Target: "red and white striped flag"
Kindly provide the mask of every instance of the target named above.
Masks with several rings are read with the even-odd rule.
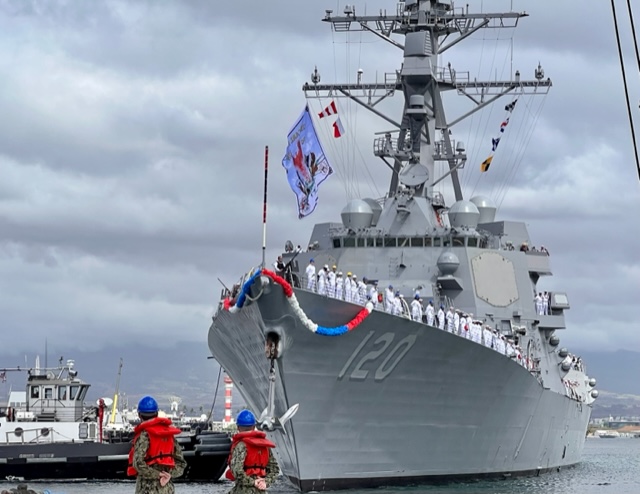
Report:
[[[344,133],[344,128],[339,117],[338,117],[334,123],[333,122],[334,138],[338,138],[342,136]]]
[[[320,118],[324,118],[323,117],[337,114],[338,112],[335,102],[336,101],[332,101],[323,111],[318,114]]]

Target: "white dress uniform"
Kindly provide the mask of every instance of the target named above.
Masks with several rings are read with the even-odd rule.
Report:
[[[394,299],[395,299],[394,293],[392,287],[391,288],[387,288],[385,291],[385,298],[384,302],[385,306],[385,311],[390,314],[392,314],[394,309],[395,303]]]
[[[315,266],[311,260],[306,269],[305,273],[307,281],[307,290],[315,291],[316,285],[316,270]]]
[[[336,298],[342,300],[344,299],[344,281],[343,277],[342,272],[339,272],[336,278],[336,282],[335,295]]]
[[[430,301],[426,308],[427,324],[431,326],[434,326],[435,316],[435,310],[431,302]]]
[[[326,279],[327,271],[328,267],[326,266],[320,270],[318,274],[318,291],[317,289],[318,294],[322,295],[326,295],[326,289],[327,277]]]
[[[327,275],[327,295],[332,298],[336,298],[336,275],[335,271],[329,271]]]
[[[414,299],[411,303],[411,314],[412,320],[420,322],[422,321],[422,306],[419,301],[418,299]]]
[[[444,330],[445,324],[445,315],[444,311],[441,307],[438,311],[437,315],[438,323],[438,328],[442,330]]]

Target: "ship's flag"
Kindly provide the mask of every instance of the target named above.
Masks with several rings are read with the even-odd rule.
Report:
[[[482,162],[481,167],[481,171],[484,172],[488,171],[489,168],[493,158],[493,156],[490,156]]]
[[[338,138],[342,136],[344,133],[344,128],[339,117],[338,117],[334,123],[333,124],[333,132],[334,138]]]
[[[316,208],[318,201],[318,187],[333,171],[324,152],[313,124],[309,109],[307,105],[289,132],[287,148],[282,162],[287,174],[287,179],[297,199],[298,213],[300,219],[312,213]]]
[[[318,114],[319,118],[323,118],[327,116],[333,115],[337,115],[338,111],[334,100],[329,105],[325,107],[323,111]]]
[[[518,99],[516,97],[512,102],[508,104],[504,107],[506,114],[500,125],[499,132],[500,134],[496,137],[492,137],[492,143],[491,152],[489,156],[481,163],[480,168],[481,172],[486,172],[489,168],[493,159],[494,154],[497,149],[501,139],[501,135],[504,134],[505,130],[510,122],[510,117],[517,103]]]

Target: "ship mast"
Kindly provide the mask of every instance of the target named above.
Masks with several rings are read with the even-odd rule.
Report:
[[[316,69],[312,75],[312,83],[304,83],[303,90],[307,98],[349,98],[396,127],[397,138],[392,138],[392,131],[374,141],[374,152],[393,171],[389,188],[389,197],[395,195],[399,182],[415,187],[416,193],[436,203],[443,200],[434,193],[433,186],[451,176],[456,202],[463,199],[458,172],[467,161],[463,143],[453,141],[449,135],[452,127],[508,93],[529,94],[546,94],[551,86],[551,79],[545,79],[541,66],[535,71],[535,80],[527,81],[521,80],[518,70],[507,80],[479,81],[465,73],[457,73],[451,65],[440,67],[436,64],[438,56],[481,29],[515,28],[520,18],[529,15],[522,12],[469,14],[468,9],[454,8],[452,2],[433,0],[408,0],[397,3],[396,12],[390,15],[385,9],[373,16],[358,16],[353,5],[346,5],[342,16],[334,16],[332,10],[327,10],[323,21],[331,23],[335,32],[368,31],[383,39],[404,52],[402,68],[395,73],[385,74],[384,82],[364,83],[358,77],[358,82],[347,84],[320,84],[320,75]],[[442,92],[453,90],[473,101],[474,107],[466,113],[448,121],[443,107]],[[394,93],[401,90],[405,98],[402,119],[397,121],[383,114],[375,106]],[[434,176],[436,161],[448,162],[449,171],[439,177]],[[392,38],[392,34],[404,36],[404,45]]]

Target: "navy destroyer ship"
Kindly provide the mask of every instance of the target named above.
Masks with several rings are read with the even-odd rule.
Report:
[[[507,120],[518,98],[546,93],[552,85],[539,64],[529,81],[516,72],[505,80],[480,81],[438,65],[439,54],[462,45],[481,29],[514,28],[527,13],[473,13],[442,0],[407,0],[373,15],[361,15],[349,4],[340,15],[327,10],[324,19],[337,34],[364,31],[391,43],[404,55],[397,71],[374,83],[322,84],[318,70],[302,88],[307,98],[347,98],[381,118],[386,126],[374,141],[373,152],[392,170],[388,193],[381,199],[362,198],[349,201],[341,214],[342,222],[315,224],[307,249],[295,249],[287,242],[279,272],[264,265],[251,268],[231,290],[224,290],[207,337],[211,353],[229,375],[251,409],[261,414],[260,423],[276,443],[282,473],[303,492],[544,473],[579,463],[593,403],[598,393],[582,362],[559,344],[570,304],[566,292],[542,293],[540,279],[552,273],[547,249],[534,250],[525,222],[498,220],[496,204],[486,196],[463,197],[460,177],[467,159],[464,143],[453,141],[453,126],[503,97]],[[443,93],[465,95],[474,108],[455,118],[444,112]],[[403,112],[395,119],[379,110],[379,101],[401,95]],[[450,205],[435,186],[444,183],[452,185]],[[367,280],[354,281],[356,273]]]

